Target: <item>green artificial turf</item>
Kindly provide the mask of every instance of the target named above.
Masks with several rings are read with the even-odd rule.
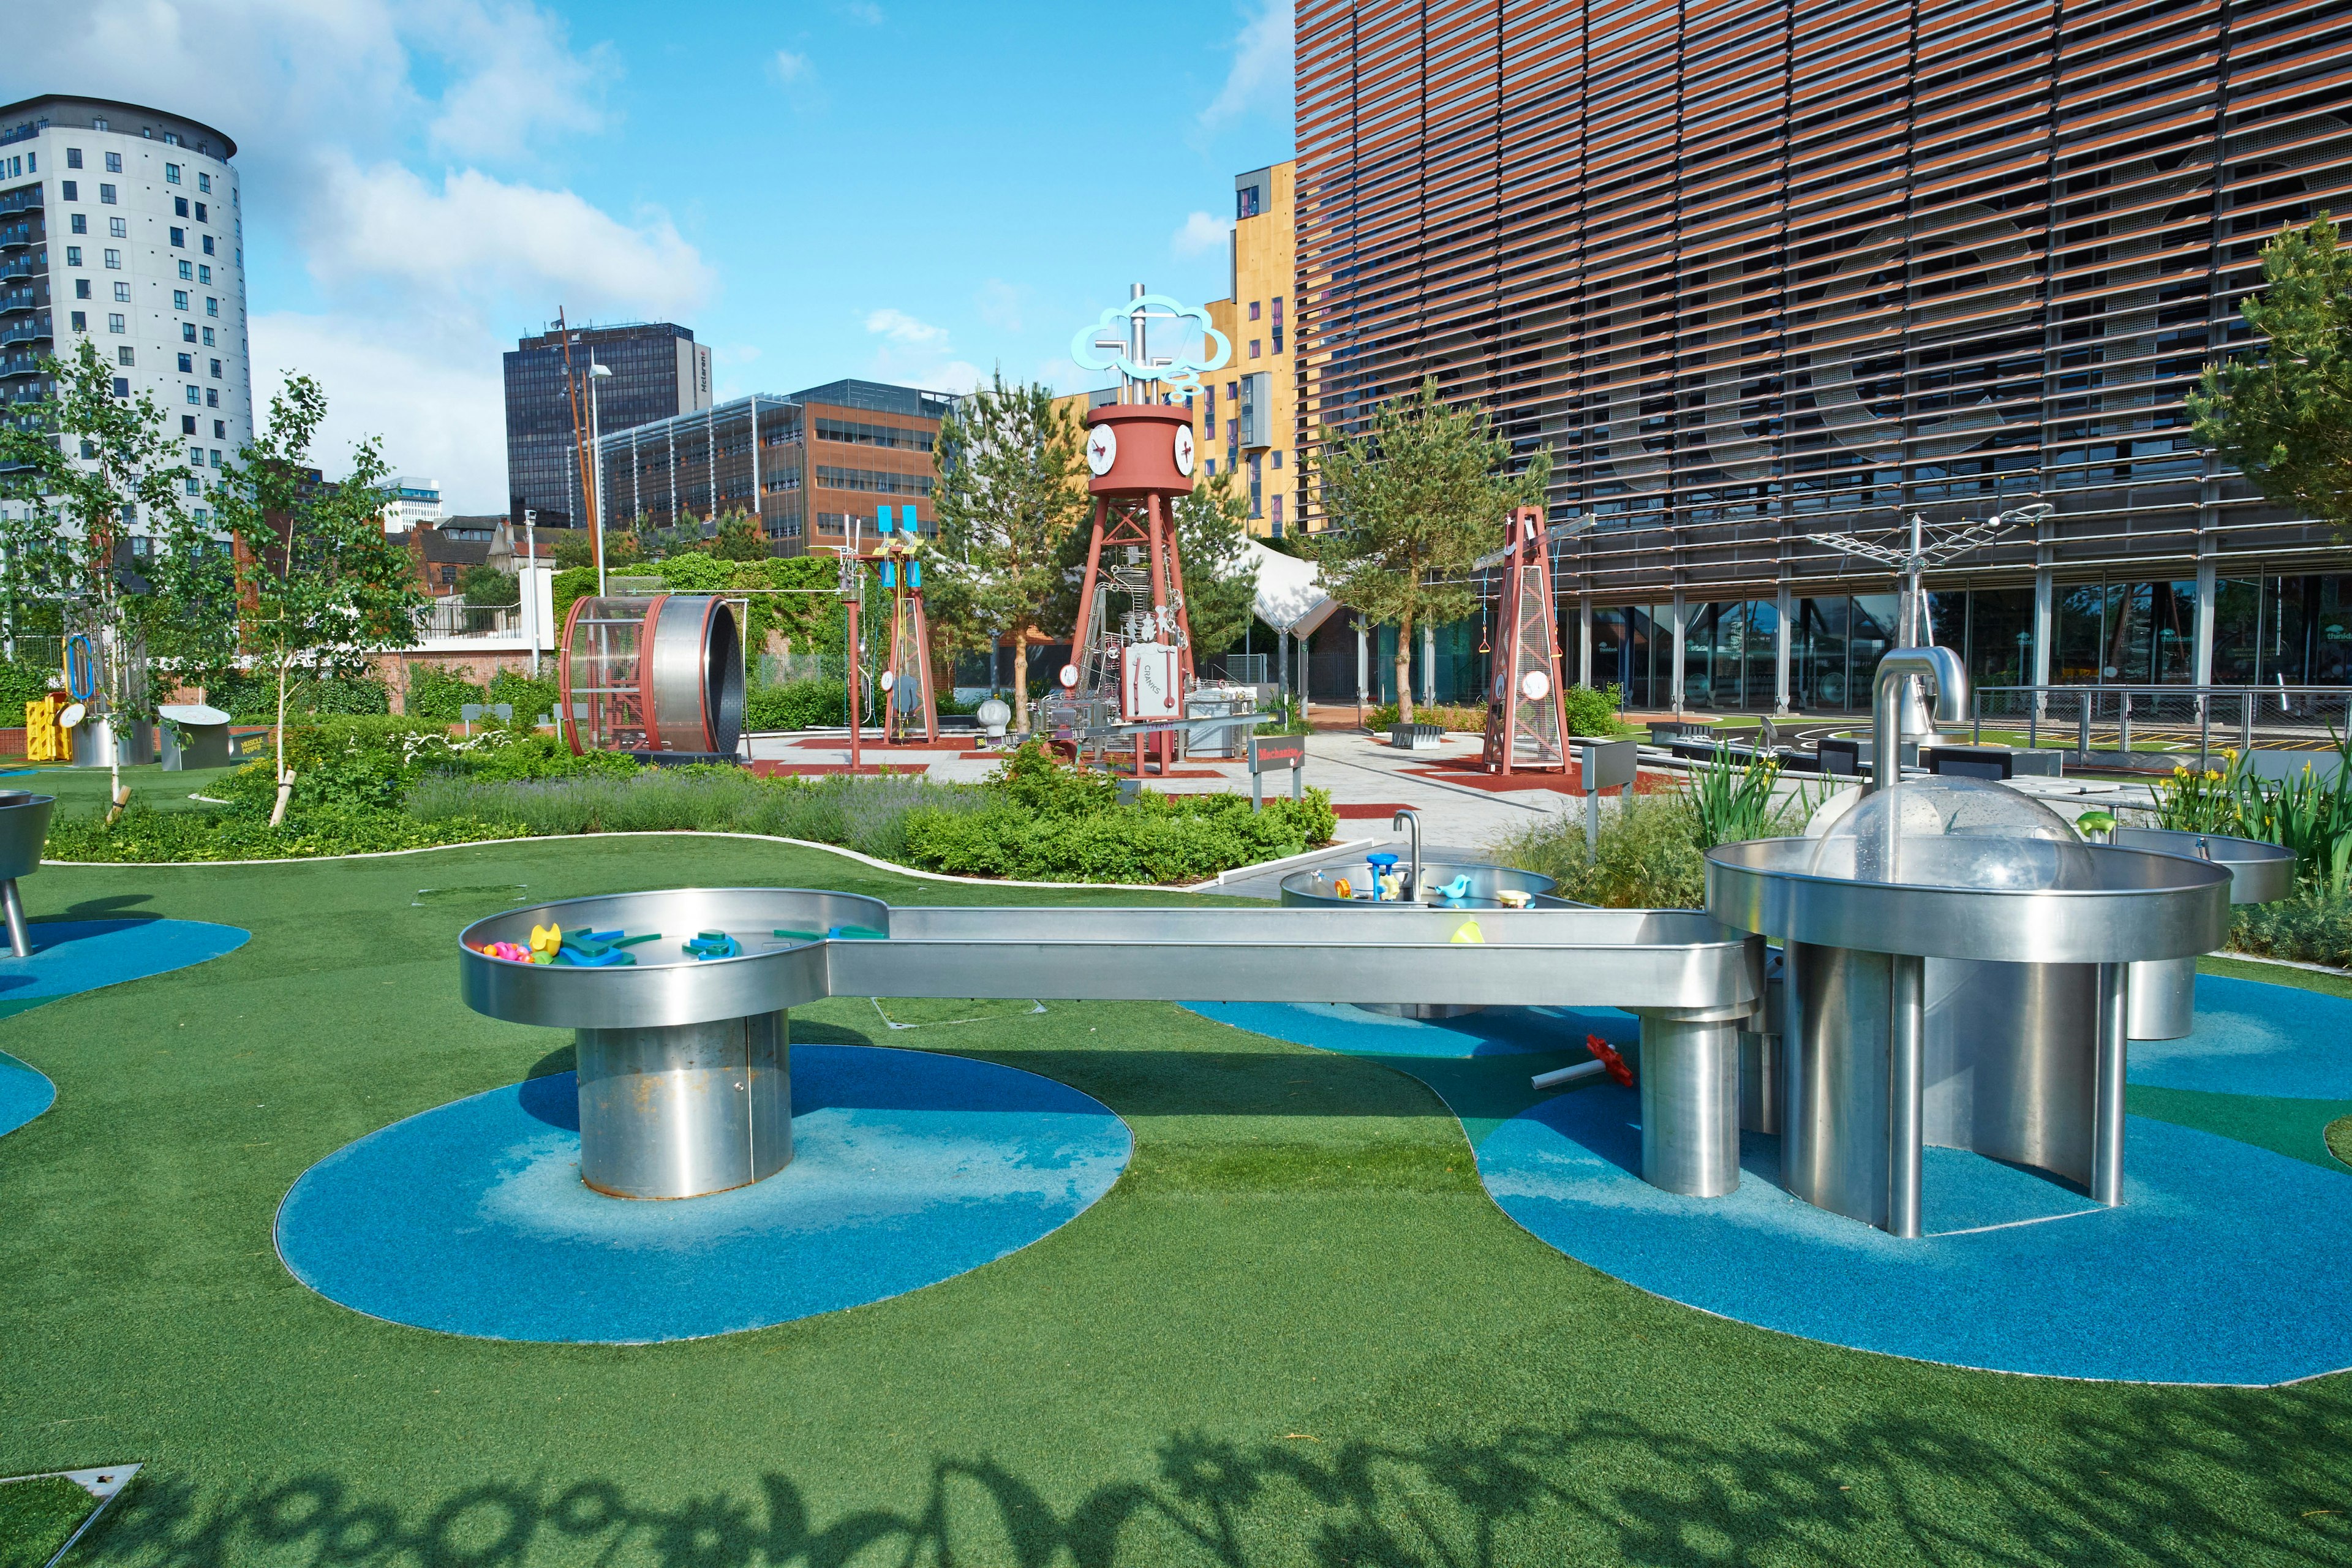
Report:
[[[0,1568],[44,1568],[98,1504],[87,1490],[71,1481],[54,1475],[0,1482]]]
[[[2327,1148],[2334,1157],[2348,1165],[2352,1165],[2352,1114],[2347,1114],[2329,1123],[2324,1131],[2324,1136]]]
[[[57,796],[58,813],[85,815],[104,810],[110,802],[112,777],[107,769],[36,764],[30,772],[12,773],[0,780],[0,789],[24,789]],[[237,770],[230,768],[165,772],[159,763],[123,767],[121,778],[133,791],[132,802],[162,812],[217,810],[217,806],[191,799],[190,795],[215,794],[212,786]]]
[[[1774,1335],[1650,1298],[1536,1243],[1486,1198],[1461,1126],[1427,1089],[1389,1068],[1256,1037],[1162,1004],[1087,1004],[936,1016],[894,1032],[870,1001],[842,997],[793,1014],[795,1037],[957,1050],[1045,1073],[1104,1100],[1136,1132],[1135,1162],[1108,1196],[1044,1242],[957,1279],[872,1306],[752,1333],[652,1347],[541,1346],[453,1339],[360,1318],[293,1282],[270,1246],[274,1206],[310,1163],[393,1119],[570,1062],[562,1037],[479,1018],[457,1002],[451,938],[464,921],[509,901],[698,882],[830,885],[903,901],[1081,901],[1078,895],[919,882],[784,846],[675,838],[530,841],[372,860],[257,867],[47,868],[24,884],[37,917],[134,910],[243,924],[256,940],[215,963],[0,1019],[0,1044],[57,1081],[58,1105],[0,1144],[0,1473],[139,1458],[151,1466],[77,1558],[134,1564],[1072,1564],[1339,1565],[1664,1563],[2305,1564],[2352,1559],[2352,1382],[2337,1376],[2274,1391],[2140,1387],[2000,1376],[1874,1356]],[[1509,1113],[1500,1075],[1459,1085],[1474,1119]]]

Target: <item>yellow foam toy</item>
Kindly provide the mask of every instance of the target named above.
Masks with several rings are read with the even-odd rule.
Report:
[[[1463,943],[1484,944],[1483,932],[1474,919],[1465,921],[1451,935],[1452,943]]]

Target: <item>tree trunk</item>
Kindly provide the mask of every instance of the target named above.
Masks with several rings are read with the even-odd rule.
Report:
[[[277,784],[276,797],[269,821],[271,828],[279,827],[288,808],[293,779],[285,763],[285,722],[290,658],[281,658],[278,681],[275,735],[275,770]]]
[[[1412,722],[1415,712],[1411,684],[1411,664],[1412,617],[1409,613],[1400,619],[1394,666],[1394,673],[1401,722]]]
[[[1014,714],[1013,722],[1015,733],[1027,733],[1030,729],[1028,685],[1026,657],[1027,638],[1031,628],[1025,625],[1016,628],[1014,635],[1013,680]]]

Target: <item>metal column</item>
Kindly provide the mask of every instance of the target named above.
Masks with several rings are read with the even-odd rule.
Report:
[[[1598,689],[1592,661],[1592,605],[1590,592],[1579,595],[1579,645],[1578,675],[1579,684]]]
[[[1669,672],[1672,709],[1677,715],[1683,711],[1685,699],[1685,660],[1684,647],[1685,626],[1685,603],[1683,592],[1677,587],[1672,599],[1672,660]]]
[[[1889,956],[1891,987],[1888,1039],[1888,1195],[1886,1230],[1897,1237],[1917,1237],[1921,1233],[1926,1054],[1926,960],[1920,956],[1897,954]]]
[[[2098,979],[2098,1034],[2095,1087],[2093,1155],[2089,1191],[2094,1201],[2108,1206],[2118,1206],[2123,1201],[2126,1072],[2127,1066],[2129,998],[2128,964],[2100,964]]]
[[[1775,649],[1776,713],[1785,714],[1790,712],[1791,661],[1791,633],[1790,625],[1793,598],[1790,586],[1784,583],[1779,589]]]
[[[1695,1022],[1645,1016],[1642,1017],[1639,1086],[1641,1101],[1643,1178],[1664,1190],[1697,1197],[1721,1197],[1738,1186],[1738,1021]]]

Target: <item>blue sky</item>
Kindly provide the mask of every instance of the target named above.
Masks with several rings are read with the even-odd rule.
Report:
[[[574,320],[677,319],[713,347],[719,395],[790,390],[849,374],[960,391],[995,368],[1071,390],[1096,381],[1066,361],[1069,336],[1137,280],[1193,301],[1223,294],[1232,175],[1290,154],[1290,16],[1286,0],[1094,7],[1054,0],[814,0],[806,4],[537,5],[490,0],[35,0],[19,2],[0,61],[0,96],[69,90],[174,108],[219,126],[240,142],[257,405],[286,369],[308,370],[328,386],[335,443],[376,433],[396,468],[439,478],[454,510],[504,510],[499,353],[567,305]]]

